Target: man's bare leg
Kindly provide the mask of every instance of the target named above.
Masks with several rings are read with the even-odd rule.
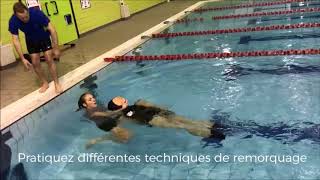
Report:
[[[40,54],[38,53],[33,53],[35,54],[30,54],[32,62],[32,64],[36,74],[41,82],[41,87],[39,91],[41,93],[45,92],[49,87],[48,81],[46,79],[42,70],[40,62]]]
[[[211,133],[211,129],[199,124],[200,125],[196,125],[192,122],[188,121],[179,121],[176,119],[170,119],[159,116],[155,116],[149,123],[149,124],[157,127],[168,128],[184,129],[190,133],[191,134],[197,136],[205,137],[209,137]]]
[[[196,126],[200,128],[207,128],[211,129],[214,124],[213,122],[202,120],[193,120],[186,118],[182,116],[176,115],[174,115],[170,118],[173,119],[176,121],[186,124],[193,126]]]
[[[55,89],[56,93],[62,93],[63,91],[63,90],[58,80],[56,68],[53,58],[52,50],[47,50],[49,51],[44,52],[44,54],[46,61],[48,65],[51,76],[53,79],[55,85]]]

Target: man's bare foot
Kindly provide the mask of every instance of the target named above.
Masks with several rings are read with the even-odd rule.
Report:
[[[39,93],[44,93],[49,87],[49,85],[46,81],[45,83],[43,83],[39,91]]]
[[[59,94],[63,92],[63,90],[60,84],[61,83],[55,83],[55,92]]]

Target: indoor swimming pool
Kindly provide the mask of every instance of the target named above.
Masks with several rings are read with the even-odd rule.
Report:
[[[82,81],[72,88],[4,130],[2,133],[5,138],[7,161],[11,165],[8,177],[26,176],[31,179],[194,179],[319,179],[320,150],[320,55],[293,55],[291,56],[281,56],[198,59],[182,61],[151,61],[115,62]],[[178,114],[194,120],[207,120],[218,122],[226,127],[223,131],[227,136],[225,140],[218,142],[191,135],[183,130],[150,127],[131,123],[124,125],[135,134],[126,145],[108,141],[95,145],[87,150],[84,145],[91,139],[104,135],[105,132],[97,128],[94,123],[86,118],[83,111],[76,111],[78,98],[86,91],[92,92],[100,104],[105,104],[114,96],[125,96],[131,104],[140,98],[168,108]],[[308,49],[320,47],[320,28],[300,28],[298,29],[265,31],[152,39],[130,51],[127,55],[152,55],[267,50]],[[185,18],[204,18],[204,22],[196,22],[173,24],[164,32],[181,32],[262,26],[283,24],[314,23],[318,21],[320,12],[289,15],[213,20],[212,16],[282,10],[293,8],[305,8],[306,4],[293,3],[283,5],[192,13]],[[232,157],[242,155],[306,156],[306,161],[301,163],[287,162],[225,162],[150,162],[142,161],[145,155],[164,155],[184,155],[190,157],[203,155],[215,156],[220,154]],[[85,153],[101,153],[105,155],[130,155],[142,157],[140,162],[81,162],[75,159]],[[74,157],[73,162],[41,162],[45,156],[58,157],[64,155]],[[39,155],[38,163],[25,159],[27,155]],[[219,3],[207,3],[204,7],[221,6],[227,4]],[[309,7],[320,7],[316,1],[310,1]]]

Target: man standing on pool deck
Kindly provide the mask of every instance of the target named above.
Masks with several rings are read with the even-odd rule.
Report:
[[[14,14],[12,16],[9,21],[9,30],[12,35],[12,40],[15,48],[21,60],[25,67],[29,70],[33,68],[36,73],[42,84],[39,92],[42,93],[46,91],[49,87],[48,81],[46,79],[41,68],[40,59],[40,52],[43,52],[51,75],[55,85],[55,89],[56,93],[62,93],[62,88],[58,80],[55,64],[53,60],[53,53],[56,58],[58,58],[60,54],[58,44],[58,39],[56,31],[50,21],[41,10],[35,8],[29,9],[21,2],[16,2],[13,7]],[[26,42],[27,48],[32,60],[32,65],[28,60],[24,58],[22,51],[21,45],[18,34],[19,29],[25,33]]]

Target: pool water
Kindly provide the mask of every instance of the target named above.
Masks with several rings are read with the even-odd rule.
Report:
[[[31,155],[39,154],[56,155],[70,155],[77,156],[83,153],[102,153],[106,155],[159,155],[165,153],[169,155],[217,155],[221,153],[225,155],[306,155],[307,161],[299,164],[285,163],[276,164],[272,163],[212,162],[191,163],[179,162],[100,163],[96,162],[83,163],[79,162],[67,163],[36,163],[22,161],[26,175],[30,179],[230,179],[320,179],[319,163],[320,134],[315,131],[313,138],[294,139],[297,131],[310,128],[320,125],[320,56],[316,56],[291,56],[235,58],[179,61],[128,62],[114,63],[86,79],[57,98],[35,111],[7,129],[14,136],[5,142],[11,149],[11,177],[17,176],[18,153],[23,153]],[[194,120],[218,120],[222,123],[247,124],[247,128],[242,128],[238,131],[228,134],[226,139],[219,143],[203,141],[200,137],[192,136],[183,130],[167,129],[130,124],[125,125],[135,136],[126,144],[120,144],[108,141],[95,145],[87,150],[84,145],[91,139],[106,134],[83,116],[84,112],[76,112],[78,97],[86,91],[93,92],[101,104],[105,104],[111,98],[118,95],[124,96],[132,103],[141,98],[159,105],[167,107],[179,114]],[[152,39],[129,53],[145,55],[208,52],[221,52],[259,50],[320,48],[319,28],[229,34],[223,35],[180,37],[169,39]],[[240,9],[198,14],[191,14],[190,17],[204,17],[211,20],[204,23],[177,24],[170,27],[168,31],[173,32],[219,29],[276,24],[293,24],[303,22],[316,22],[317,18],[288,18],[293,16],[280,17],[248,18],[229,20],[211,21],[212,16],[235,13]],[[270,127],[276,129],[280,124],[295,130],[288,134],[273,135],[269,131],[268,137],[245,129],[253,128],[260,127]],[[254,8],[245,10],[254,12]],[[259,24],[247,24],[255,21]],[[249,126],[252,121],[256,126]],[[320,15],[314,12],[313,16]]]

